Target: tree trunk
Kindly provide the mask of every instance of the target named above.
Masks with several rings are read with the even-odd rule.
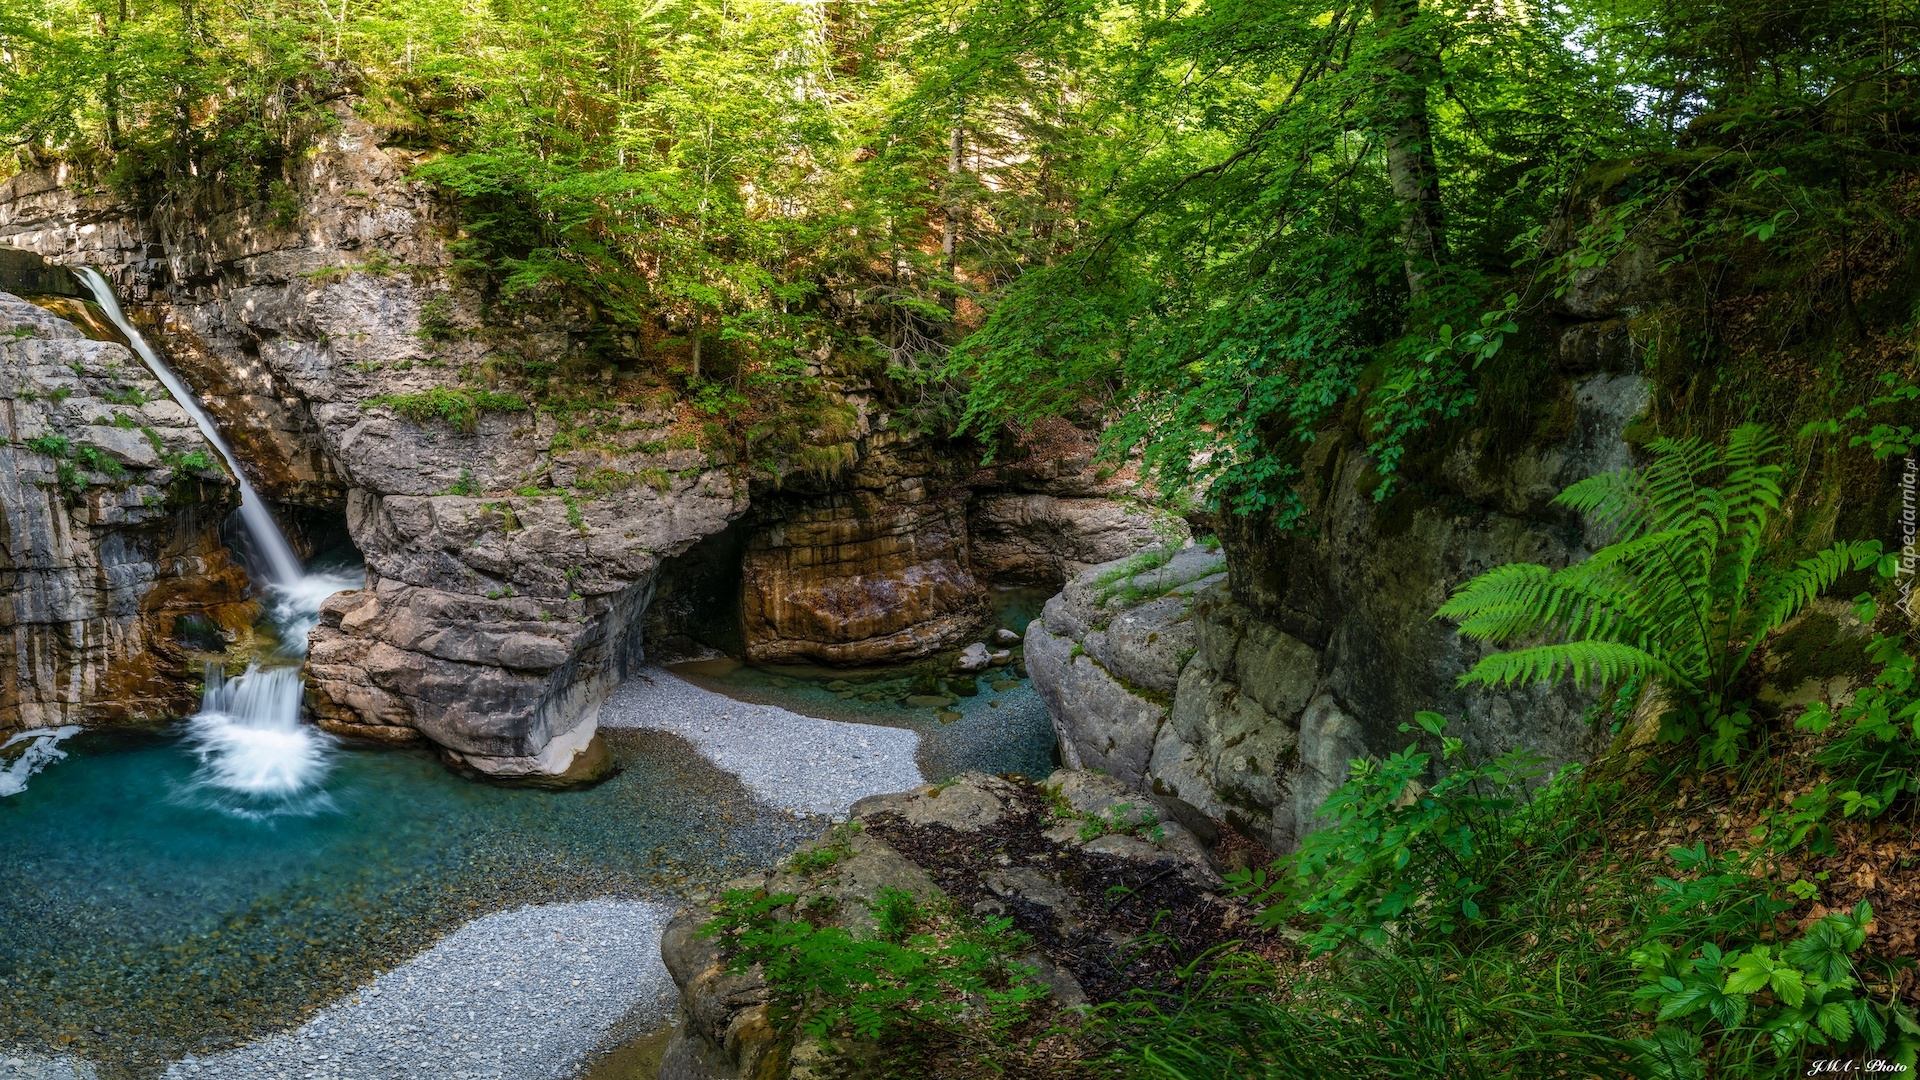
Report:
[[[957,244],[961,209],[959,203],[958,190],[962,169],[963,131],[957,121],[950,130],[947,167],[948,179],[943,201],[943,219],[942,252],[948,289],[942,301],[949,312],[955,311],[957,306]]]
[[[109,26],[104,12],[99,18],[102,35],[106,43],[106,70],[104,74],[103,100],[105,139],[108,149],[117,152],[122,148],[122,137],[120,119],[120,68],[119,47],[120,35],[128,14],[126,0],[119,0],[116,20]]]
[[[1438,168],[1435,160],[1427,99],[1428,89],[1439,77],[1439,58],[1407,41],[1395,44],[1387,54],[1389,88],[1385,96],[1386,152],[1391,189],[1402,208],[1401,232],[1405,273],[1411,295],[1417,299],[1425,294],[1445,255]],[[1407,30],[1419,15],[1419,0],[1372,0],[1371,7],[1379,38],[1389,41]]]
[[[696,382],[700,379],[702,331],[702,320],[697,314],[693,322],[691,346],[691,369],[689,377],[689,384]]]

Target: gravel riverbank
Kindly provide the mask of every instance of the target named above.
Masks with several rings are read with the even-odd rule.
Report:
[[[676,998],[660,957],[659,937],[671,913],[668,905],[629,900],[598,900],[526,907],[474,920],[429,950],[326,1009],[298,1029],[223,1054],[175,1063],[166,1074],[168,1080],[362,1080],[435,1077],[451,1080],[544,1080],[569,1075],[608,1030],[632,1013],[655,1023],[671,1009]]]
[[[912,789],[926,782],[915,759],[921,736],[911,730],[819,719],[769,705],[747,703],[694,685],[662,669],[651,668],[623,683],[602,706],[599,723],[605,728],[634,728],[664,731],[684,738],[721,769],[736,775],[749,791],[772,806],[817,815],[844,817],[852,803],[866,796]]]

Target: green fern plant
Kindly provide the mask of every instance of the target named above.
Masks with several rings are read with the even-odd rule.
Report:
[[[1586,560],[1559,570],[1522,562],[1496,568],[1464,584],[1435,614],[1458,622],[1466,637],[1498,644],[1527,643],[1486,657],[1460,678],[1461,686],[1572,682],[1579,687],[1657,686],[1670,703],[1661,736],[1671,742],[1705,729],[1705,757],[1730,765],[1737,758],[1750,718],[1729,696],[1759,644],[1848,570],[1872,565],[1881,555],[1878,541],[1841,542],[1786,568],[1769,561],[1769,518],[1781,505],[1779,442],[1762,424],[1736,428],[1723,448],[1694,439],[1661,439],[1650,444],[1650,465],[1593,476],[1570,487],[1554,500],[1612,530],[1613,541]]]

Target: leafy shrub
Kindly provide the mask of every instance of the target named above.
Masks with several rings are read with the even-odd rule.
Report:
[[[588,472],[583,472],[575,478],[574,486],[580,490],[597,494],[607,494],[631,488],[637,479],[634,474],[611,468],[601,467]]]
[[[138,407],[165,396],[163,390],[150,397],[139,387],[115,387],[98,394],[101,399],[111,404]]]
[[[457,480],[445,490],[444,494],[459,496],[471,496],[479,493],[481,489],[478,483],[469,469],[462,468],[459,473]]]
[[[1673,707],[1663,718],[1662,737],[1671,742],[1704,730],[1703,758],[1729,764],[1737,759],[1751,721],[1744,704],[1729,699],[1736,679],[1763,641],[1848,570],[1870,566],[1881,557],[1878,541],[1841,542],[1782,571],[1771,566],[1764,539],[1771,514],[1781,503],[1777,440],[1760,424],[1734,430],[1723,450],[1693,439],[1651,442],[1651,465],[1593,476],[1570,487],[1554,501],[1614,530],[1615,540],[1588,559],[1560,570],[1521,562],[1493,569],[1460,587],[1435,616],[1458,620],[1464,636],[1497,643],[1547,638],[1562,640],[1487,655],[1460,679],[1461,685],[1574,682],[1576,686],[1653,682],[1670,695]]]
[[[127,473],[125,466],[107,453],[94,446],[83,446],[76,449],[73,454],[73,460],[81,467],[91,472],[102,474],[112,479],[122,479]]]
[[[1778,839],[1786,847],[1802,845],[1822,854],[1833,851],[1828,822],[1836,808],[1842,818],[1875,819],[1912,799],[1920,790],[1920,691],[1916,691],[1916,660],[1895,637],[1875,636],[1868,657],[1882,666],[1872,685],[1860,688],[1837,714],[1824,702],[1813,702],[1796,722],[1798,729],[1830,737],[1814,758],[1831,776],[1794,800],[1788,813],[1780,815]]]
[[[861,825],[857,820],[836,827],[828,835],[824,843],[798,851],[789,858],[788,866],[798,873],[810,875],[831,869],[853,852],[850,843],[852,833],[860,831]]]
[[[925,1027],[947,1027],[963,1022],[1001,1033],[1019,1021],[1045,990],[1030,981],[1031,970],[1008,959],[1026,946],[1005,918],[970,926],[951,916],[932,913],[903,890],[883,889],[871,906],[880,930],[874,939],[857,938],[839,925],[815,926],[804,919],[781,918],[781,911],[797,901],[794,894],[759,895],[741,889],[726,893],[716,917],[700,931],[730,949],[736,971],[760,964],[770,990],[775,1022],[820,1038],[845,1031],[863,1039],[877,1039],[891,1031],[911,1033]]]
[[[37,453],[56,458],[67,458],[72,450],[71,442],[62,436],[47,435],[28,440],[24,444],[27,449]]]
[[[1157,815],[1151,808],[1124,802],[1106,808],[1103,812],[1078,816],[1081,821],[1078,836],[1082,842],[1090,841],[1104,835],[1118,835],[1134,837],[1154,843],[1164,842],[1165,831]]]
[[[452,308],[451,297],[442,293],[421,307],[418,318],[419,336],[428,340],[443,341],[452,337],[455,329],[452,319]]]
[[[525,399],[516,394],[470,389],[453,389],[441,387],[414,394],[383,395],[367,399],[363,407],[384,406],[417,423],[438,419],[463,432],[473,432],[482,413],[492,411],[510,412],[528,409]]]
[[[190,472],[195,473],[213,470],[218,466],[214,457],[204,449],[197,449],[190,452],[172,455],[167,458],[168,465],[176,471],[186,473]]]
[[[1267,905],[1259,919],[1270,926],[1300,915],[1318,924],[1306,941],[1315,952],[1327,952],[1351,941],[1382,947],[1394,938],[1430,932],[1451,933],[1463,923],[1485,918],[1486,894],[1500,876],[1509,841],[1524,824],[1513,812],[1532,798],[1527,787],[1543,773],[1541,757],[1518,748],[1481,765],[1466,762],[1462,741],[1443,735],[1448,721],[1433,712],[1420,712],[1416,719],[1419,728],[1442,739],[1444,760],[1455,764],[1428,790],[1420,785],[1429,772],[1430,756],[1411,746],[1378,764],[1366,759],[1353,761],[1351,778],[1329,797],[1319,813],[1333,823],[1303,839],[1297,851],[1276,861],[1271,868],[1237,871],[1229,880],[1237,894]]]
[[[1736,1043],[1735,1052],[1750,1059],[1767,1053],[1786,1059],[1806,1045],[1856,1047],[1912,1069],[1920,1042],[1920,1024],[1897,999],[1881,1004],[1861,995],[1852,957],[1865,943],[1872,908],[1863,900],[1852,912],[1827,914],[1799,937],[1778,946],[1760,943],[1725,950],[1713,941],[1675,945],[1655,939],[1632,954],[1645,984],[1635,995],[1654,1011],[1662,1027],[1636,1044],[1656,1077],[1689,1080],[1707,1075],[1699,1060],[1702,1034],[1711,1030]]]

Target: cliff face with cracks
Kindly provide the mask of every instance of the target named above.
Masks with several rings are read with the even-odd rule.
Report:
[[[610,403],[600,418],[614,434],[573,450],[549,414],[407,407],[461,388],[457,373],[483,365],[503,341],[531,361],[562,361],[576,348],[586,320],[565,308],[508,326],[487,325],[476,298],[449,285],[442,214],[427,190],[406,178],[412,155],[378,145],[378,133],[342,105],[335,128],[298,160],[299,214],[276,218],[263,205],[208,202],[187,213],[135,214],[59,173],[24,174],[0,189],[0,243],[38,252],[53,262],[99,266],[219,420],[269,499],[341,512],[367,565],[367,588],[331,598],[310,644],[309,699],[322,724],[342,733],[389,740],[425,735],[469,767],[495,775],[550,775],[587,765],[598,700],[639,658],[636,623],[661,560],[722,526],[746,507],[745,493],[701,454],[668,437],[672,418],[661,405],[633,400]],[[584,495],[575,486],[586,476],[628,478]]]
[[[234,503],[234,486],[193,422],[123,344],[88,339],[76,326],[10,294],[0,293],[0,501],[0,638],[7,654],[0,664],[0,730],[171,716],[192,708],[197,671],[188,641],[218,648],[218,629],[239,630],[250,621],[246,577],[219,541],[219,521]]]
[[[1107,498],[1111,477],[1089,482],[1087,461],[1031,466],[1013,480],[969,475],[951,452],[892,428],[867,387],[833,385],[855,422],[837,439],[840,464],[818,478],[791,471],[749,492],[741,471],[711,460],[673,398],[600,372],[604,394],[585,419],[483,392],[488,373],[503,361],[582,368],[592,318],[561,303],[508,321],[448,275],[449,217],[427,188],[407,178],[417,154],[389,146],[343,102],[333,127],[293,163],[297,213],[206,193],[196,204],[153,212],[130,209],[66,170],[25,173],[0,186],[0,244],[30,250],[57,264],[97,266],[109,276],[132,314],[207,404],[268,499],[341,516],[367,565],[367,587],[329,599],[309,645],[309,704],[323,726],[343,734],[395,742],[425,736],[464,766],[492,775],[543,777],[591,768],[597,702],[642,659],[642,621],[666,562],[745,515],[739,622],[749,657],[862,665],[914,657],[965,643],[987,615],[986,586],[1008,578],[1054,580],[1152,534],[1154,514]],[[1021,513],[1046,522],[1016,559],[1005,554]],[[990,539],[977,550],[968,531],[979,521]],[[1018,514],[991,510],[1002,497],[1019,501]]]
[[[1407,488],[1384,503],[1371,497],[1376,480],[1366,455],[1336,435],[1321,440],[1305,465],[1311,529],[1285,535],[1245,519],[1224,519],[1218,553],[1189,549],[1161,565],[1165,554],[1096,568],[1078,576],[1029,629],[1026,656],[1036,687],[1049,701],[1068,765],[1101,768],[1134,787],[1185,802],[1279,850],[1292,847],[1355,757],[1383,757],[1416,740],[1398,729],[1422,708],[1442,712],[1473,754],[1492,755],[1522,744],[1558,763],[1590,757],[1606,738],[1585,719],[1586,698],[1572,689],[1461,690],[1454,681],[1486,652],[1431,616],[1453,588],[1491,567],[1518,560],[1565,566],[1606,540],[1585,523],[1548,504],[1573,481],[1633,463],[1625,433],[1647,406],[1649,385],[1635,372],[1617,282],[1609,290],[1574,289],[1572,319],[1559,335],[1552,373],[1530,392],[1543,424],[1516,450],[1502,450],[1483,431],[1455,445],[1423,492]]]

